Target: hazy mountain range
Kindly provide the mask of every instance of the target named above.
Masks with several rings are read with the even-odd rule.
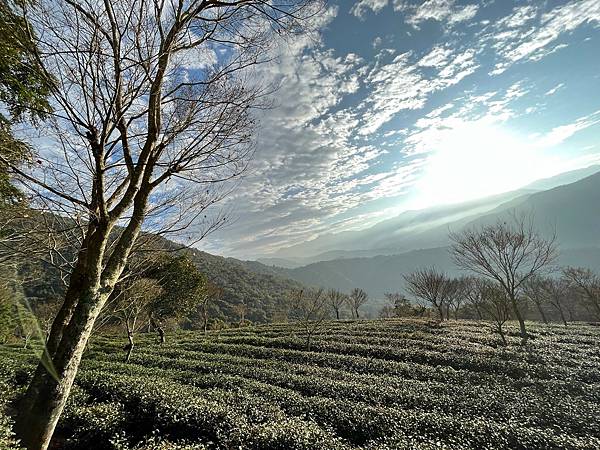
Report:
[[[561,251],[559,265],[581,265],[600,271],[600,166],[594,166],[536,182],[520,190],[461,204],[442,206],[419,211],[409,211],[364,230],[325,235],[301,245],[282,250],[275,258],[259,260],[264,264],[271,265],[271,269],[284,277],[293,279],[305,284],[333,287],[347,291],[354,287],[361,287],[375,297],[381,297],[384,292],[402,289],[402,275],[416,268],[432,264],[451,273],[458,273],[448,254],[448,232],[483,223],[494,222],[513,212],[533,214],[538,228],[548,233],[556,232]]]

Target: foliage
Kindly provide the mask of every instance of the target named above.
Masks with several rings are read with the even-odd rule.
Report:
[[[13,336],[16,325],[16,319],[15,315],[13,295],[6,286],[0,285],[0,344],[3,344]]]
[[[203,297],[207,282],[205,275],[201,273],[191,259],[185,255],[180,255],[173,257],[164,257],[146,272],[146,276],[157,281],[162,288],[161,293],[153,297],[148,306],[150,316],[155,320],[160,321],[184,315],[192,311]]]
[[[23,195],[11,182],[11,172],[9,165],[17,166],[31,156],[31,150],[28,145],[13,136],[11,124],[16,121],[20,121],[28,117],[33,119],[44,116],[50,109],[47,98],[50,92],[50,85],[43,70],[35,57],[35,46],[31,38],[31,30],[26,20],[13,10],[14,3],[8,0],[0,0],[0,103],[8,113],[8,117],[0,113],[0,206],[5,214],[7,207],[23,202]]]

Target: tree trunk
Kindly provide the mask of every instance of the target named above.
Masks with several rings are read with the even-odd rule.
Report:
[[[161,345],[165,343],[166,341],[165,331],[164,331],[163,327],[159,325],[158,327],[157,325],[157,330],[159,337],[159,342]]]
[[[125,362],[129,362],[134,346],[134,339],[133,331],[129,328],[127,333],[128,341],[128,345],[124,348],[127,352]]]
[[[557,302],[557,310],[558,310],[562,321],[565,326],[569,325],[568,324],[563,311],[562,307]]]
[[[522,339],[522,344],[526,343],[529,336],[528,335],[523,317],[518,307],[517,302],[513,294],[512,296],[511,294],[510,299],[513,311],[519,323],[520,330],[520,334]]]
[[[103,263],[107,243],[113,226],[105,221],[99,223],[95,218],[91,220],[75,267],[72,273],[63,305],[54,322],[47,345],[26,393],[17,418],[16,429],[28,450],[47,450],[78,370],[79,365],[96,320],[102,308],[112,292],[124,268],[142,226],[147,200],[150,189],[137,191],[134,201],[134,210],[130,222],[122,231],[104,268]],[[148,181],[151,176],[151,171],[145,171],[143,180]]]
[[[444,319],[444,314],[443,305],[441,304],[438,307],[437,306],[440,317],[440,321],[443,321]]]
[[[99,303],[103,304],[106,298],[98,296],[100,276],[100,265],[110,229],[106,226],[101,228],[90,222],[87,235],[83,242],[83,247],[78,254],[78,259],[71,275],[64,302],[54,320],[42,355],[26,392],[18,407],[18,414],[15,429],[28,449],[46,449],[63,408],[96,317],[99,312],[94,309]],[[86,323],[91,319],[91,324]]]
[[[337,307],[335,310],[336,315],[336,319],[339,320],[340,320],[340,317],[339,310]]]
[[[478,320],[483,320],[483,316],[479,307],[480,306],[475,306],[475,308],[478,318]]]
[[[540,315],[541,316],[544,323],[547,324],[548,322],[547,318],[543,310],[543,309],[539,303],[535,302],[537,308]]]
[[[35,395],[30,403],[31,407],[28,411],[23,411],[18,420],[21,439],[29,450],[46,450],[68,397],[71,388],[80,362],[95,321],[109,293],[101,292],[97,284],[88,288],[80,300],[71,320],[64,330],[60,344],[53,357],[48,360],[42,371],[37,371],[32,380],[27,395]],[[53,373],[46,369],[49,362]]]
[[[498,325],[497,328],[498,334],[500,335],[502,342],[503,346],[507,346],[507,343],[503,329],[501,325]]]
[[[129,319],[125,318],[125,326],[127,329],[127,340],[130,342],[125,346],[125,350],[127,350],[127,355],[125,358],[125,362],[129,362],[129,358],[131,358],[131,353],[133,352],[133,348],[135,344],[133,342],[133,331],[135,328],[135,318],[132,325],[129,324]]]
[[[206,306],[203,311],[203,326],[204,334],[207,334],[208,329],[208,312]]]

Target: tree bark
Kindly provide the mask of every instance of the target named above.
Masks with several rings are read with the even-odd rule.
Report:
[[[77,262],[70,276],[69,285],[65,294],[65,298],[51,326],[40,361],[24,396],[19,405],[19,413],[15,425],[17,432],[23,435],[29,433],[27,426],[27,418],[35,400],[41,384],[43,384],[48,371],[47,367],[52,364],[52,360],[61,342],[63,333],[72,317],[74,311],[85,290],[85,286],[92,284],[88,271],[89,261],[94,253],[102,253],[104,241],[96,224],[91,220],[79,252]]]
[[[134,346],[133,331],[129,329],[128,330],[127,334],[128,340],[128,344],[125,348],[127,351],[125,362],[129,362]]]
[[[71,320],[65,329],[59,347],[51,360],[55,373],[51,374],[46,368],[41,372],[36,372],[37,377],[32,380],[31,385],[35,388],[27,393],[36,393],[30,408],[21,419],[19,430],[23,442],[29,450],[47,450],[58,420],[66,402],[86,345],[93,328],[94,322],[108,296],[96,285],[88,288],[80,300]]]
[[[557,303],[557,308],[559,312],[561,319],[564,325],[567,326],[568,324],[566,319],[562,308],[559,303],[558,305]]]
[[[547,318],[540,304],[536,302],[535,303],[537,308],[540,315],[541,316],[544,323],[547,324],[548,322]]]
[[[501,325],[498,325],[497,328],[498,334],[500,335],[502,342],[503,346],[507,346],[507,343],[505,335],[503,329]]]
[[[513,311],[519,323],[520,330],[520,334],[522,339],[522,343],[526,343],[529,336],[528,335],[523,317],[518,307],[516,299],[513,294],[512,296],[511,294],[510,299]]]
[[[441,304],[437,307],[440,317],[440,321],[444,321],[444,314],[443,305]]]
[[[146,188],[137,192],[134,202],[134,210],[129,224],[125,227],[103,269],[105,250],[113,226],[105,220],[97,225],[90,225],[93,234],[86,240],[88,244],[87,249],[80,251],[75,269],[71,279],[65,300],[71,317],[66,326],[61,326],[68,314],[64,314],[56,319],[47,346],[25,395],[24,402],[17,419],[16,430],[28,450],[47,450],[56,426],[68,397],[86,346],[93,329],[95,321],[123,271],[131,250],[140,232],[150,188]],[[143,176],[148,180],[151,175],[151,171],[146,171]],[[78,261],[81,257],[86,261]]]

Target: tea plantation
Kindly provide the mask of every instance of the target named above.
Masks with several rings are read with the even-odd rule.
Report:
[[[382,321],[330,322],[319,331],[307,353],[301,329],[285,324],[224,331],[218,334],[179,333],[160,346],[150,334],[141,337],[130,361],[125,364],[122,337],[96,336],[86,354],[73,391],[58,428],[53,448],[76,449],[523,449],[600,449],[600,327],[581,325],[568,326],[529,324],[533,337],[525,347],[520,346],[515,325],[509,325],[509,347],[500,347],[488,324],[480,322],[452,321],[439,325],[425,321],[395,319]],[[9,446],[11,425],[7,413],[11,399],[23,391],[35,363],[34,354],[17,346],[4,346],[0,348],[0,390],[4,415],[0,415],[0,441]]]

